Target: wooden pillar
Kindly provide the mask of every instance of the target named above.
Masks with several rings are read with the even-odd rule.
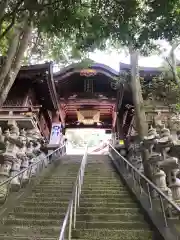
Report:
[[[61,123],[60,120],[60,115],[58,111],[53,111],[52,114],[52,123]]]

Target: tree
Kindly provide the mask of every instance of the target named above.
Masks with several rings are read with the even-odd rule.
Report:
[[[139,54],[147,54],[152,51],[156,47],[153,40],[160,38],[163,39],[165,35],[168,39],[169,32],[162,28],[160,19],[162,14],[163,16],[164,22],[168,23],[168,21],[173,20],[169,15],[173,5],[174,0],[170,1],[166,0],[165,2],[172,2],[168,4],[169,9],[164,12],[162,9],[166,8],[166,4],[159,0],[158,3],[158,7],[156,7],[158,1],[148,1],[144,0],[140,1],[137,0],[121,1],[112,0],[111,2],[106,0],[101,0],[97,1],[92,1],[91,8],[91,14],[88,23],[87,29],[83,29],[82,39],[79,42],[80,47],[83,49],[105,48],[107,40],[110,40],[114,45],[119,44],[125,46],[129,49],[131,65],[131,85],[133,100],[135,108],[138,135],[141,141],[147,133],[148,126],[145,120],[146,118],[144,108],[141,85],[139,77],[138,60]],[[145,150],[144,152],[144,160],[145,174],[149,177],[149,170],[146,171],[148,157]],[[173,28],[173,35],[174,37],[179,34],[176,30],[176,28]],[[156,18],[152,17],[154,12],[156,12]],[[166,13],[169,13],[168,17],[166,17]],[[172,23],[170,27],[174,27]],[[176,27],[180,24],[176,25]]]
[[[169,55],[166,59],[167,62],[170,67],[170,71],[172,72],[174,80],[180,89],[180,79],[177,72],[175,51],[179,45],[180,43],[180,31],[179,27],[180,21],[180,1],[178,0],[171,0],[173,1],[166,0],[162,2],[162,1],[158,0],[154,0],[152,1],[148,1],[148,4],[149,10],[146,16],[145,23],[149,25],[149,29],[148,36],[156,40],[159,39],[163,39],[167,41],[168,41],[171,46],[171,49]]]
[[[72,0],[74,1],[66,0],[16,0],[4,0],[1,2],[0,21],[0,44],[5,43],[7,50],[5,54],[4,62],[1,67],[0,72],[0,105],[2,105],[5,100],[10,89],[20,69],[24,54],[27,49],[37,50],[39,46],[37,44],[33,49],[29,41],[35,38],[44,40],[44,46],[41,48],[42,52],[50,52],[48,46],[51,45],[52,52],[51,53],[53,57],[58,57],[53,55],[56,51],[60,49],[62,50],[65,45],[73,43],[74,34],[78,33],[79,27],[85,19],[83,14],[87,14],[87,5],[82,5],[80,0]],[[53,49],[53,43],[56,42],[56,46],[61,46]],[[46,51],[42,49],[47,45]],[[62,38],[64,45],[60,42]],[[48,39],[49,36],[53,36],[52,37]],[[3,55],[4,51],[2,51]]]
[[[145,112],[143,106],[143,100],[141,91],[141,87],[139,79],[138,63],[138,59],[139,53],[147,53],[147,50],[151,49],[152,43],[147,36],[145,29],[148,27],[142,24],[142,23],[148,10],[145,4],[143,4],[139,1],[134,0],[126,1],[122,1],[118,2],[114,0],[110,2],[103,0],[98,2],[92,1],[91,10],[91,14],[88,23],[87,29],[83,29],[82,39],[79,44],[82,49],[106,48],[107,40],[110,40],[114,46],[120,45],[128,48],[131,58],[131,85],[136,114],[136,116],[139,136],[142,140],[147,133],[147,125],[145,120]]]

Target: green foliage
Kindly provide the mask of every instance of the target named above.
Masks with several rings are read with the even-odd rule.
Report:
[[[147,36],[147,26],[142,24],[143,21],[148,10],[140,1],[136,0],[122,1],[118,2],[115,0],[110,1],[105,0],[93,1],[92,0],[91,6],[91,10],[88,19],[88,24],[84,30],[83,28],[83,33],[80,39],[78,36],[77,47],[83,50],[91,51],[96,48],[101,49],[105,49],[107,46],[107,40],[111,42],[112,46],[118,48],[121,44],[121,46],[132,47],[141,50],[142,54],[147,54],[151,49],[155,47],[152,41]]]
[[[1,38],[0,39],[0,56],[4,56],[6,54],[8,47],[8,43],[9,39],[11,36],[11,32],[9,32],[8,36],[6,35],[5,37]],[[2,32],[4,32],[7,27],[8,23],[7,22],[3,22],[1,26]]]
[[[180,16],[179,12],[180,8],[180,1],[178,0],[165,0],[163,1],[159,0],[155,0],[149,1],[147,0],[146,3],[148,5],[149,11],[147,12],[146,17],[144,21],[144,24],[148,25],[149,30],[148,33],[149,37],[155,39],[166,39],[171,42],[174,39],[180,36],[180,27],[179,29],[180,21]]]
[[[162,74],[158,77],[154,77],[152,82],[150,84],[146,84],[142,78],[142,84],[143,96],[144,100],[151,100],[155,102],[160,102],[168,106],[169,105],[176,105],[178,106],[179,101],[180,103],[180,90],[175,81],[170,73],[171,72],[162,72]]]
[[[9,44],[11,29],[7,30],[9,25],[13,22],[12,28],[17,25],[18,22],[22,20],[24,16],[29,15],[29,19],[33,24],[34,28],[31,40],[24,56],[24,64],[28,64],[46,61],[54,61],[55,64],[60,64],[61,67],[74,62],[78,62],[84,58],[87,58],[87,53],[79,50],[76,47],[76,39],[81,38],[82,26],[88,25],[87,18],[89,11],[89,5],[84,3],[82,5],[80,0],[63,0],[59,1],[55,0],[17,0],[13,1],[9,0],[9,4],[5,9],[1,20],[1,10],[0,13],[0,54],[5,56],[6,55]],[[6,35],[2,36],[6,31]]]

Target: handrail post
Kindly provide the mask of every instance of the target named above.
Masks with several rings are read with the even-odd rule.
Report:
[[[76,221],[76,215],[77,201],[77,184],[76,187],[75,194],[74,207],[74,227],[75,229]]]
[[[70,210],[70,214],[69,225],[69,229],[68,240],[71,240],[72,224],[73,210],[73,199],[72,202]]]

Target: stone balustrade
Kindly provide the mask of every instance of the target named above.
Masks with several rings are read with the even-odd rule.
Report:
[[[148,163],[150,166],[152,174],[152,180],[156,186],[160,189],[171,199],[175,201],[180,205],[180,180],[178,176],[180,172],[179,166],[180,158],[180,141],[178,141],[176,137],[172,136],[170,130],[163,125],[162,125],[160,129],[158,135],[156,129],[151,127],[148,132],[148,136],[144,138],[143,146],[148,151],[149,155],[148,159]]]
[[[41,144],[43,141],[41,134],[35,129],[30,130],[26,131],[23,129],[19,130],[19,129],[15,122],[10,125],[8,129],[3,132],[0,127],[0,184],[6,180],[10,177],[14,177],[19,172],[39,160],[46,155],[41,151]],[[16,177],[11,180],[10,184],[6,184],[0,187],[0,202],[4,202],[8,194],[9,190],[14,191],[18,191],[22,185],[27,183],[30,177],[36,175],[38,169],[38,165],[37,165],[26,171],[20,176],[20,175]],[[45,165],[49,164],[45,160]]]

